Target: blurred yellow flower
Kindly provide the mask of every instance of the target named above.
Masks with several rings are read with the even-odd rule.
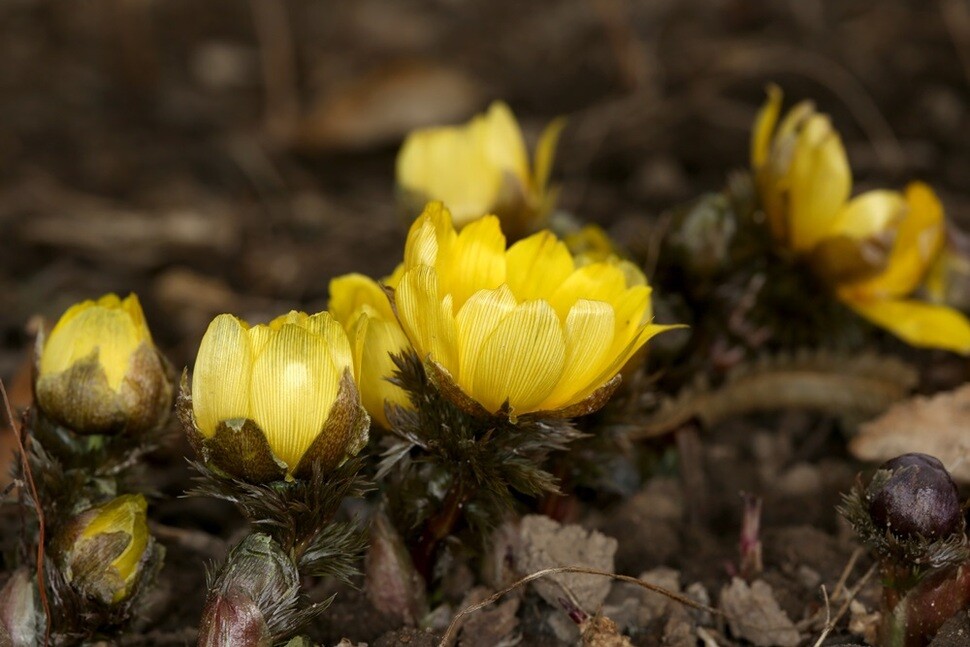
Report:
[[[84,593],[108,603],[118,603],[129,595],[142,569],[142,564],[151,540],[147,524],[147,504],[143,495],[128,494],[120,496],[105,504],[91,509],[81,514],[69,533],[73,542],[68,546],[65,573],[69,582]],[[122,542],[115,543],[116,537],[124,538]]]
[[[450,394],[469,399],[489,413],[498,413],[507,402],[510,417],[536,412],[566,416],[585,414],[603,405],[616,384],[616,376],[627,360],[653,336],[670,327],[651,324],[650,288],[642,277],[632,285],[617,263],[595,262],[579,266],[563,242],[545,230],[507,247],[497,217],[485,216],[456,233],[449,211],[440,203],[431,203],[411,227],[406,246],[403,272],[394,297],[402,327],[420,356],[455,388]]]
[[[837,297],[861,316],[912,345],[946,349],[963,353],[970,352],[970,322],[954,309],[908,298],[923,281],[942,246],[944,233],[944,211],[932,190],[922,183],[912,183],[904,194],[887,190],[873,190],[850,199],[852,184],[851,172],[842,142],[827,116],[817,113],[809,101],[795,105],[779,123],[782,100],[781,90],[773,85],[768,90],[769,97],[756,119],[751,142],[751,158],[757,190],[773,236],[781,247],[808,261],[815,273],[833,289]]]
[[[410,402],[405,391],[388,380],[394,374],[395,366],[390,354],[399,354],[411,347],[393,312],[388,298],[379,284],[372,279],[360,274],[349,274],[332,280],[329,285],[330,299],[328,309],[344,327],[350,341],[362,403],[374,422],[386,429],[391,428],[385,412],[385,402],[409,408]],[[387,285],[393,285],[393,280],[386,280]]]
[[[48,335],[39,337],[35,394],[38,406],[51,419],[80,433],[114,433],[124,431],[135,434],[165,424],[172,401],[172,387],[165,361],[155,348],[137,297],[133,293],[123,300],[114,294],[108,294],[95,301],[87,300],[74,305],[66,311]]]
[[[477,116],[463,126],[448,126],[416,130],[407,137],[397,157],[396,170],[398,190],[409,216],[416,216],[430,200],[443,201],[452,212],[456,226],[460,227],[483,215],[498,214],[507,232],[520,237],[538,229],[554,205],[557,192],[548,185],[557,143],[565,122],[561,119],[553,120],[541,135],[531,167],[520,128],[508,106],[502,102],[494,102],[486,113]]]
[[[312,315],[293,311],[264,325],[252,326],[228,313],[214,318],[202,340],[196,361],[191,389],[193,424],[187,427],[202,436],[193,440],[202,446],[203,457],[229,473],[254,481],[271,479],[274,470],[266,468],[266,456],[253,447],[250,424],[255,425],[257,437],[263,437],[277,465],[289,475],[309,475],[315,463],[325,470],[333,469],[349,455],[355,455],[367,441],[367,417],[361,407],[354,377],[352,350],[342,326],[327,312]]]

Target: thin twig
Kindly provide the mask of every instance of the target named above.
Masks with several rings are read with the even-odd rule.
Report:
[[[831,631],[834,625],[831,621],[831,610],[830,601],[825,586],[822,584],[821,589],[824,600],[824,605],[826,616],[826,622],[821,634],[813,647],[821,647],[821,644]]]
[[[23,436],[28,426],[24,425],[18,434],[14,416],[3,381],[0,378],[0,391],[10,428],[13,432],[17,441],[24,478],[30,490],[38,520],[38,538],[36,560],[36,574],[40,598],[45,614],[45,647],[49,644],[51,628],[51,616],[49,603],[46,593],[46,582],[44,573],[45,518],[31,470]]]
[[[699,603],[683,595],[645,581],[632,577],[584,567],[574,566],[568,566],[543,569],[526,576],[476,604],[466,607],[456,614],[439,643],[437,647],[448,647],[456,632],[460,620],[467,615],[488,606],[515,589],[545,576],[566,573],[584,574],[600,576],[637,585],[643,588],[667,597],[686,606],[719,616],[725,616],[721,610]]]

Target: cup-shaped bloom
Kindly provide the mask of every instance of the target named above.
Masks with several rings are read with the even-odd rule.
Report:
[[[386,413],[386,403],[409,408],[410,402],[405,391],[390,381],[396,371],[392,355],[398,355],[411,347],[392,310],[388,296],[377,282],[361,274],[349,274],[334,279],[329,283],[330,299],[328,309],[345,328],[351,345],[358,386],[362,402],[373,421],[385,429],[391,428]]]
[[[152,547],[154,543],[147,526],[147,504],[143,495],[121,495],[103,505],[85,511],[66,527],[66,531],[55,542],[58,563],[67,582],[77,591],[86,597],[97,600],[107,605],[116,604],[128,598],[133,591],[153,554]]]
[[[861,316],[915,346],[942,348],[965,353],[970,351],[970,322],[956,310],[911,298],[942,249],[945,225],[942,207],[932,190],[922,183],[912,183],[905,192],[873,190],[850,199],[852,178],[845,150],[827,115],[818,114],[809,102],[798,104],[779,121],[782,99],[780,89],[771,86],[768,99],[756,120],[752,138],[751,159],[758,193],[773,236],[781,248],[808,261],[815,273],[832,288],[837,297]]]
[[[89,300],[74,305],[66,311],[48,335],[37,336],[37,368],[34,388],[37,405],[46,417],[79,433],[85,434],[140,433],[160,427],[167,421],[172,403],[172,384],[167,363],[154,346],[137,297],[133,293],[122,300],[112,293],[93,301]]]
[[[397,157],[396,169],[398,192],[410,218],[418,215],[426,203],[433,200],[444,202],[452,212],[456,226],[460,227],[483,215],[498,214],[507,232],[518,237],[537,230],[554,205],[557,192],[549,187],[549,179],[558,138],[565,123],[562,119],[554,120],[541,135],[531,166],[519,124],[506,104],[495,101],[486,113],[478,115],[465,125],[437,127],[417,130],[408,135]]]
[[[327,311],[313,315],[293,311],[264,325],[251,326],[228,313],[214,318],[200,344],[189,397],[184,383],[179,412],[190,439],[204,461],[238,477],[255,483],[311,475],[315,466],[326,473],[366,445],[369,420],[361,404],[355,381],[351,347],[343,329]]]
[[[431,203],[412,226],[406,243],[404,270],[394,296],[402,328],[444,392],[468,410],[514,417],[530,413],[567,417],[588,413],[602,406],[619,383],[618,372],[648,339],[669,327],[651,324],[650,288],[641,272],[631,284],[623,268],[612,262],[577,263],[563,242],[546,230],[519,241],[508,248],[497,217],[485,216],[456,233],[449,211],[440,203]]]

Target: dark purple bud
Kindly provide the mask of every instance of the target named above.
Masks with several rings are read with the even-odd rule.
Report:
[[[889,460],[879,468],[891,472],[887,480],[875,490],[870,486],[867,496],[869,513],[873,522],[889,531],[897,538],[909,538],[918,535],[931,540],[945,538],[962,528],[963,512],[956,485],[947,470],[939,460],[931,456],[917,453],[911,453]]]

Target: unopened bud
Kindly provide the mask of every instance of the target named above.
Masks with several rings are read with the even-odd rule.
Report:
[[[232,549],[210,589],[200,625],[198,647],[269,647],[288,637],[274,634],[274,628],[294,627],[299,609],[299,574],[293,561],[272,538],[265,534],[258,533],[249,535]]]
[[[949,536],[961,528],[963,521],[963,512],[956,484],[942,463],[934,457],[917,453],[909,453],[887,461],[879,468],[889,472],[888,478],[876,489],[871,487],[867,495],[869,513],[874,523],[888,531],[898,538],[911,538],[917,535],[927,539],[941,539]]]
[[[85,597],[97,600],[106,605],[117,604],[128,598],[138,583],[148,561],[154,554],[154,541],[148,530],[146,513],[147,504],[143,495],[122,495],[105,504],[88,510],[73,520],[55,543],[55,555],[66,580],[73,589]]]
[[[0,592],[0,645],[12,647],[32,647],[38,644],[41,633],[42,617],[36,598],[37,588],[26,568],[17,569]]]
[[[112,293],[96,301],[84,301],[69,308],[48,335],[37,337],[37,376],[34,386],[37,406],[45,417],[80,434],[139,434],[157,429],[167,421],[173,403],[173,388],[169,366],[154,345],[137,297],[133,294],[122,300]]]

